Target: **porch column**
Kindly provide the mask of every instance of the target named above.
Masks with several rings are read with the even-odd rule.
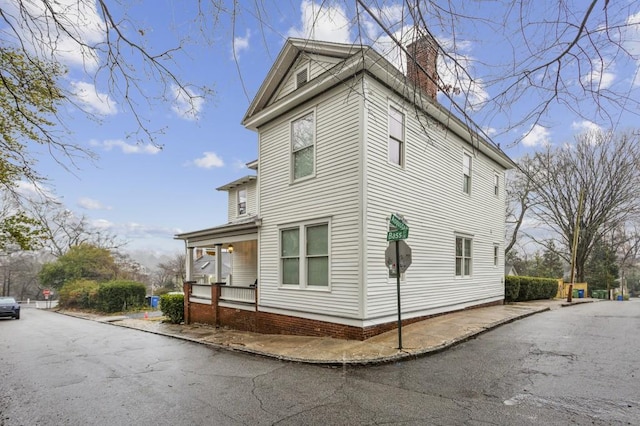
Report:
[[[191,281],[192,279],[193,264],[194,250],[193,248],[187,248],[187,250],[185,262],[185,281]]]
[[[216,278],[215,282],[218,283],[222,282],[222,264],[223,266],[222,257],[222,244],[218,242],[215,246],[216,271]]]

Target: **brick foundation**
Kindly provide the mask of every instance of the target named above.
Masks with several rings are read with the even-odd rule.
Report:
[[[191,303],[191,322],[195,322],[231,328],[238,330],[269,334],[279,334],[337,338],[362,341],[377,335],[397,328],[397,321],[377,325],[363,328],[285,315],[263,312],[250,311],[218,306],[217,311],[217,324],[215,320],[214,308],[209,305],[200,305]],[[402,320],[402,325],[404,326],[430,318],[445,314],[441,313]],[[472,309],[489,306],[502,305],[504,301],[496,301],[470,307],[465,309]]]

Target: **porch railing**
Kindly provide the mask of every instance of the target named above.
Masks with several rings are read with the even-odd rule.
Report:
[[[256,288],[252,287],[230,286],[224,286],[220,286],[221,291],[220,298],[221,301],[234,302],[238,302],[245,303],[254,304],[256,300]]]

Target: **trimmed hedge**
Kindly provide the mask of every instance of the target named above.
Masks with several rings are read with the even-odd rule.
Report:
[[[99,285],[97,282],[90,280],[74,280],[63,285],[59,292],[59,306],[65,308],[92,309],[96,306]]]
[[[160,296],[160,308],[164,316],[168,318],[171,323],[176,324],[181,324],[184,320],[184,295],[180,294],[165,294]]]
[[[557,293],[558,287],[558,283],[557,279],[535,277],[519,276],[517,277],[506,277],[505,286],[505,300],[512,301],[521,301],[545,299],[552,299]],[[509,278],[518,278],[518,292],[515,299],[509,299],[515,294],[514,285],[512,283],[510,289],[507,284]]]
[[[505,302],[513,302],[517,300],[519,294],[520,288],[520,276],[505,276]]]
[[[129,309],[141,307],[145,305],[146,287],[144,284],[132,281],[121,281],[115,280],[100,285],[97,296],[97,306],[101,311],[109,313],[124,311]]]

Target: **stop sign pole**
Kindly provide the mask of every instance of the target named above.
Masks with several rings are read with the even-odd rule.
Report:
[[[402,331],[401,308],[401,300],[400,285],[401,279],[400,256],[400,240],[404,240],[408,237],[409,227],[401,216],[392,213],[390,221],[390,229],[392,225],[396,230],[390,230],[387,234],[387,241],[395,241],[395,260],[396,270],[397,292],[398,334],[398,349],[402,350]]]

